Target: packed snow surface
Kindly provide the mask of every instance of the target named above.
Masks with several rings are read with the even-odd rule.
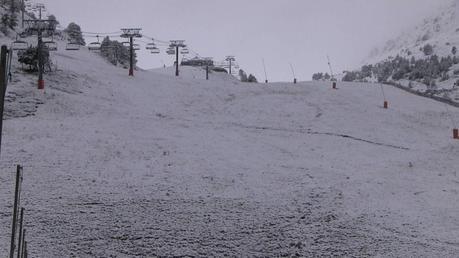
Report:
[[[459,249],[459,141],[452,139],[453,123],[459,122],[459,109],[386,86],[384,86],[390,109],[384,109],[380,86],[375,84],[339,83],[339,89],[334,91],[328,83],[318,82],[308,83],[244,84],[225,74],[212,73],[208,82],[203,69],[185,68],[178,79],[170,68],[137,72],[135,77],[129,78],[126,70],[111,66],[95,54],[83,51],[52,53],[60,71],[46,75],[46,92],[36,91],[33,76],[15,73],[15,82],[9,85],[7,109],[9,116],[5,121],[0,168],[0,254],[8,253],[15,165],[24,165],[23,200],[29,248],[32,257],[143,257],[166,256],[360,256],[458,257]]]

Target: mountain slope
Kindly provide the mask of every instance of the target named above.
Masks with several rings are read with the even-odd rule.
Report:
[[[452,55],[451,51],[453,46],[459,47],[459,0],[453,0],[437,11],[430,17],[425,19],[421,24],[414,28],[401,34],[398,38],[388,41],[383,47],[374,49],[365,63],[376,63],[390,57],[400,56],[409,58],[414,57],[417,59],[426,57],[422,49],[425,45],[429,44],[433,46],[433,54],[440,56],[445,56]]]
[[[371,84],[343,83],[338,91],[321,82],[292,84],[244,84],[221,74],[206,82],[197,70],[185,69],[182,77],[177,78],[169,72],[138,71],[133,79],[127,76],[127,71],[111,66],[100,57],[84,49],[77,52],[59,51],[52,55],[60,70],[46,76],[46,92],[35,90],[34,78],[19,73],[8,89],[11,96],[17,91],[28,92],[41,102],[33,116],[19,118],[12,115],[5,123],[0,180],[0,222],[1,232],[9,232],[14,164],[24,164],[24,201],[30,253],[36,257],[83,257],[228,256],[385,256],[452,257],[459,252],[458,162],[459,142],[451,140],[452,120],[459,121],[459,110],[434,101],[418,97],[390,87],[384,87],[391,109],[383,109],[379,86]],[[7,253],[9,234],[1,233],[0,252]],[[9,102],[7,108],[13,113],[19,106]]]

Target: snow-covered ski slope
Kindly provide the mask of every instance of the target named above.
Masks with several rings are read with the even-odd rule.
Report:
[[[339,83],[339,90],[332,90],[328,83],[315,82],[264,84],[243,84],[223,74],[211,74],[211,81],[204,80],[204,71],[187,68],[178,79],[169,68],[152,71],[139,71],[130,79],[125,70],[111,66],[89,51],[67,52],[62,50],[53,54],[61,71],[46,76],[46,93],[36,91],[33,77],[17,73],[15,82],[9,86],[9,96],[17,96],[6,104],[11,115],[25,102],[38,108],[26,117],[11,116],[5,123],[0,166],[0,253],[7,254],[9,244],[15,163],[24,165],[23,203],[26,209],[26,225],[31,257],[144,257],[167,256],[361,256],[456,257],[459,252],[459,141],[452,140],[452,121],[459,122],[459,109],[384,86],[390,108],[385,111],[379,85]]]

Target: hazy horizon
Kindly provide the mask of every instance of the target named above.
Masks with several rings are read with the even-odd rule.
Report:
[[[377,0],[373,1],[359,0],[340,1],[336,0],[314,1],[293,0],[287,1],[274,0],[266,1],[257,0],[248,2],[239,0],[229,2],[205,0],[186,1],[182,0],[155,1],[147,0],[124,1],[116,0],[102,2],[83,0],[76,2],[57,0],[43,0],[49,12],[56,15],[64,28],[70,22],[77,22],[85,32],[113,32],[125,27],[141,27],[143,34],[162,40],[184,39],[192,50],[206,57],[214,57],[214,61],[222,61],[226,55],[235,55],[240,67],[248,73],[253,73],[260,81],[264,80],[262,59],[265,60],[269,81],[289,81],[293,77],[290,68],[290,63],[295,67],[296,77],[300,80],[310,80],[313,72],[328,71],[326,56],[330,56],[335,72],[357,67],[375,46],[380,45],[421,21],[442,4],[450,2],[450,0],[406,0],[401,2],[394,0]],[[164,54],[154,55],[143,49],[138,53],[139,67],[149,69],[173,64],[173,57]],[[87,38],[88,42],[96,39]]]

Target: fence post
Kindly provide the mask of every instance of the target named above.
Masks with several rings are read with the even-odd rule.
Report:
[[[25,257],[26,248],[27,248],[26,246],[25,235],[26,232],[24,228],[22,231],[22,248],[20,249],[18,249],[18,256],[19,254],[22,255],[18,257],[23,258]]]
[[[7,67],[7,55],[8,51],[7,46],[3,45],[1,48],[0,59],[0,151],[1,153],[2,132],[3,124],[3,120],[4,102],[6,90],[8,82]]]
[[[23,226],[24,208],[21,208],[19,224],[19,230],[18,247],[17,258],[21,258],[23,245]]]
[[[20,165],[17,165],[16,180],[15,193],[15,197],[13,211],[12,234],[11,232],[10,256],[10,258],[14,258],[15,246],[15,241],[17,222],[18,205],[19,199],[20,183],[21,173],[21,169],[22,169]]]
[[[206,80],[209,80],[209,67],[207,64],[206,69]]]
[[[21,257],[27,258],[28,256],[28,250],[27,245],[28,245],[27,243],[29,242],[25,241],[24,243],[23,256]],[[24,233],[25,235],[25,230]]]

